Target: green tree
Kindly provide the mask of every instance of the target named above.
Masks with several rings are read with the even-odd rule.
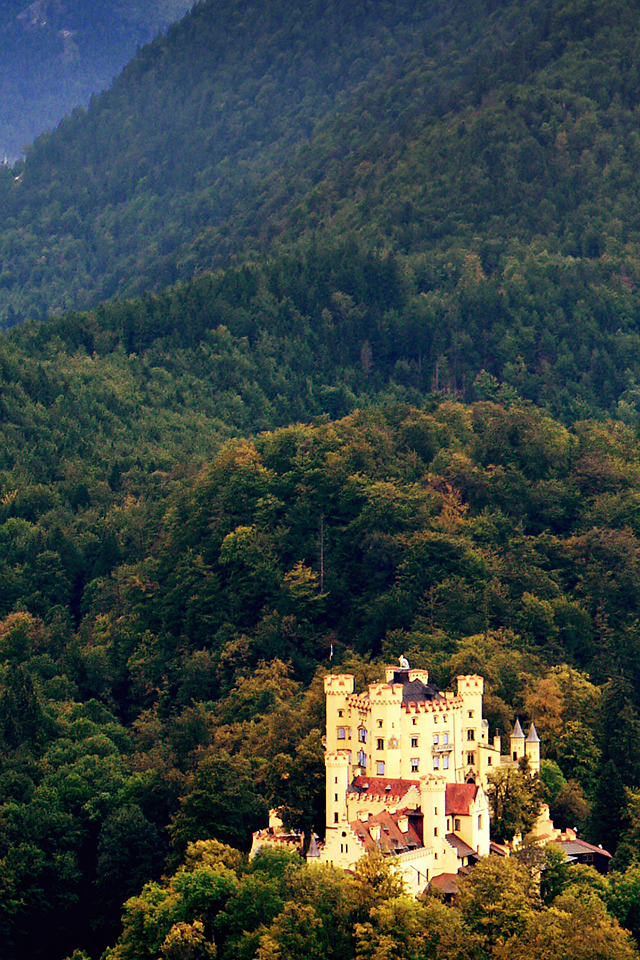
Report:
[[[256,789],[252,765],[246,758],[223,755],[206,757],[198,766],[195,772],[190,792],[182,800],[180,809],[174,818],[171,827],[172,842],[176,851],[185,852],[188,843],[201,839],[213,838],[245,850],[250,849],[252,832],[265,823],[267,815],[267,805]]]
[[[517,835],[526,836],[533,825],[539,813],[539,783],[537,777],[529,773],[527,769],[508,768],[496,770],[489,778],[488,794],[491,812],[492,834],[498,842],[511,840]]]

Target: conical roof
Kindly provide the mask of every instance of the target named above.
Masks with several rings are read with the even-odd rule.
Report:
[[[320,854],[315,833],[312,837],[309,848],[307,854],[307,859],[315,858],[319,858]]]
[[[540,742],[540,739],[535,728],[535,724],[532,722],[527,738],[527,743],[533,743]]]
[[[520,724],[519,719],[517,719],[511,736],[513,738],[524,739],[524,733]]]

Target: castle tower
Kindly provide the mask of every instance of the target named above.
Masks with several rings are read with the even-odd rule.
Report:
[[[533,722],[532,723],[528,735],[525,742],[525,755],[529,760],[531,772],[538,775],[540,771],[540,740]]]
[[[326,782],[326,823],[327,833],[347,823],[347,803],[346,799],[350,776],[349,753],[343,749],[335,752],[325,754]]]
[[[516,721],[510,740],[511,760],[516,762],[522,759],[525,755],[525,737],[518,718]]]
[[[348,700],[354,689],[354,675],[329,675],[324,678],[324,686],[326,701],[326,751],[332,753],[338,750],[352,749],[352,713]]]
[[[482,723],[482,709],[484,686],[484,679],[477,675],[464,675],[457,677],[457,689],[458,695],[462,700],[462,709],[459,716],[459,729],[456,733],[459,746],[459,752],[456,760],[457,774],[456,779],[463,781],[470,776],[480,772],[480,746],[483,741],[483,731],[486,738]]]

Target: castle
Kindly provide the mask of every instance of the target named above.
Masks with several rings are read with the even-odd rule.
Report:
[[[310,855],[350,870],[365,853],[377,849],[393,856],[409,891],[418,896],[431,881],[446,887],[446,881],[490,851],[489,808],[485,790],[488,776],[495,768],[518,765],[525,756],[533,773],[540,771],[540,742],[533,723],[527,738],[516,720],[508,755],[501,755],[500,737],[490,740],[488,723],[482,716],[484,678],[474,675],[457,677],[457,692],[442,692],[429,683],[428,671],[411,668],[402,656],[400,669],[387,667],[385,680],[371,684],[365,693],[354,693],[353,675],[332,675],[325,677],[326,713],[326,840],[319,850],[314,846]]]

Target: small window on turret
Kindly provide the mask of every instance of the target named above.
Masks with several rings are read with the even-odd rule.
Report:
[[[338,717],[341,718],[343,717],[344,713],[345,712],[341,709],[339,709],[338,712]]]
[[[346,739],[346,728],[342,727],[338,727],[338,739]]]

